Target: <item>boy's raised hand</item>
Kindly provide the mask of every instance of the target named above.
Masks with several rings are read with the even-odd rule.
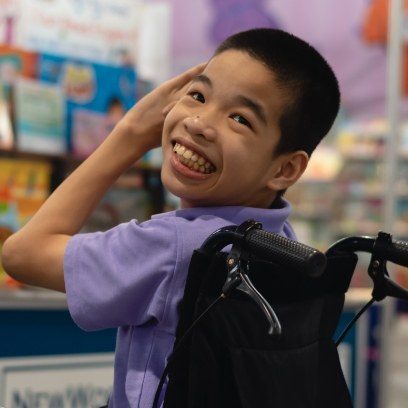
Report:
[[[138,138],[138,142],[143,144],[144,150],[148,151],[153,148],[160,146],[164,120],[169,111],[186,92],[192,79],[198,75],[204,70],[206,63],[202,63],[191,68],[179,75],[163,83],[141,99],[127,113],[121,122],[127,127],[134,136]]]

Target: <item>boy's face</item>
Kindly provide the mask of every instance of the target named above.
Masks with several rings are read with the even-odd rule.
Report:
[[[162,180],[166,188],[181,199],[182,207],[212,206],[219,205],[239,205],[264,208],[268,207],[276,194],[269,181],[279,170],[279,158],[274,157],[274,149],[280,137],[278,123],[284,104],[284,94],[277,86],[273,74],[261,63],[244,52],[236,50],[228,50],[212,58],[201,75],[194,80],[188,90],[166,117],[163,130],[162,144],[164,159],[162,169]]]

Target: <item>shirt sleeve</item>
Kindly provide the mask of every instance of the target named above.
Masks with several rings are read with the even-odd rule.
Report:
[[[94,330],[127,325],[141,325],[153,319],[159,321],[163,314],[177,262],[177,230],[172,218],[152,220],[139,224],[135,221],[122,224],[106,232],[79,234],[72,237],[67,246],[64,258],[64,276],[69,310],[75,323],[84,330]]]

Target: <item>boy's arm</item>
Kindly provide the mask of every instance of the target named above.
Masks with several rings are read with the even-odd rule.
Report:
[[[91,156],[80,165],[53,193],[40,209],[22,229],[5,241],[2,251],[2,263],[7,273],[16,279],[28,284],[61,291],[65,291],[63,268],[64,252],[69,239],[80,230],[105,193],[118,177],[149,150],[160,145],[163,122],[166,114],[184,92],[190,81],[203,70],[205,64],[201,64],[165,83],[140,100],[123,118],[108,137]]]

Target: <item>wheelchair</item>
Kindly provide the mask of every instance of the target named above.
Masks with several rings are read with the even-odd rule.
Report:
[[[408,242],[393,241],[391,235],[381,232],[375,237],[348,237],[336,242],[324,253],[303,244],[264,230],[259,222],[249,220],[240,225],[221,228],[208,237],[201,247],[194,251],[190,264],[183,300],[180,305],[180,315],[173,352],[169,358],[156,392],[153,408],[157,408],[159,399],[163,394],[165,408],[343,408],[353,406],[340,364],[337,346],[357,319],[373,302],[382,300],[387,296],[408,300],[408,291],[391,280],[386,268],[387,260],[408,267]],[[357,252],[367,252],[372,255],[367,272],[373,281],[372,298],[355,317],[336,341],[333,338],[343,309],[345,297],[358,260]]]

